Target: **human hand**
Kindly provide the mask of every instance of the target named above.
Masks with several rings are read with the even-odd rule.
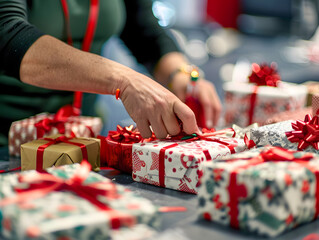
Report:
[[[151,127],[157,138],[161,139],[167,137],[168,134],[173,135],[179,134],[181,130],[188,134],[196,133],[200,133],[196,123],[196,120],[193,112],[171,92],[156,82],[144,75],[138,73],[132,70],[126,73],[125,79],[122,83],[120,97],[127,111],[135,122],[143,138],[147,138],[151,137]],[[183,129],[180,130],[180,125],[178,119],[182,122]]]
[[[204,114],[206,119],[206,124],[208,128],[212,128],[217,125],[221,113],[222,107],[221,102],[219,98],[214,85],[210,82],[202,78],[196,81],[196,90],[194,93],[194,97],[198,99],[202,106],[204,110]],[[190,82],[190,76],[184,73],[180,73],[175,75],[171,85],[173,93],[180,99],[185,103],[186,96],[187,86]]]

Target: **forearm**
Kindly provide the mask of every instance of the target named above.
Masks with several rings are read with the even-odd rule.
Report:
[[[70,46],[50,36],[45,35],[38,39],[27,51],[22,60],[20,68],[20,77],[22,82],[40,87],[59,90],[80,91],[92,93],[109,94],[115,94],[116,88],[124,88],[125,84],[125,77],[131,70],[122,65],[97,55],[81,51]]]

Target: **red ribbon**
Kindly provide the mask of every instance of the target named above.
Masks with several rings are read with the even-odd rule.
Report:
[[[256,146],[256,143],[252,140],[248,138],[247,134],[245,134],[244,139],[244,141],[248,149],[250,149]]]
[[[239,191],[240,185],[237,184],[237,174],[241,171],[255,165],[270,161],[275,162],[287,161],[294,162],[300,164],[304,167],[308,168],[309,170],[315,174],[316,180],[316,209],[315,218],[319,215],[319,171],[315,168],[309,166],[308,161],[312,159],[313,155],[309,153],[305,154],[301,157],[297,157],[293,154],[298,152],[285,149],[277,147],[273,147],[268,150],[263,151],[257,156],[249,159],[239,158],[231,160],[247,160],[247,164],[238,167],[233,170],[230,176],[230,181],[228,189],[229,193],[229,197],[230,201],[229,204],[230,212],[229,210],[230,220],[230,225],[235,228],[239,228],[239,224],[238,217],[239,211],[238,209],[239,199],[241,196],[241,192]]]
[[[37,151],[36,164],[36,170],[38,171],[42,171],[43,169],[43,160],[44,150],[48,147],[55,144],[64,143],[71,144],[80,147],[82,152],[82,161],[88,160],[88,156],[86,146],[87,145],[79,143],[68,141],[73,138],[68,138],[65,136],[61,136],[55,139],[51,138],[44,138],[42,139],[47,141],[49,142],[38,147]]]
[[[319,149],[319,117],[317,116],[312,117],[309,113],[305,117],[304,121],[298,120],[294,123],[292,123],[292,128],[295,130],[286,133],[287,138],[290,142],[294,143],[298,142],[298,150],[303,150],[310,146],[317,150]]]
[[[34,199],[41,198],[54,191],[70,191],[87,200],[99,209],[99,210],[107,212],[111,219],[111,226],[113,229],[118,228],[123,224],[128,226],[133,224],[135,220],[134,216],[123,215],[112,209],[100,200],[98,200],[100,196],[116,199],[120,197],[117,192],[115,184],[111,182],[102,182],[86,184],[84,183],[90,173],[91,167],[87,161],[82,161],[80,167],[71,178],[66,180],[52,175],[45,171],[40,173],[29,175],[19,175],[19,182],[29,184],[29,187],[24,189],[16,188],[17,195],[13,197],[4,199],[0,201],[0,206],[5,206],[9,204],[19,203]]]
[[[85,51],[89,51],[91,47],[91,45],[95,32],[97,25],[99,10],[99,0],[91,0],[90,3],[90,9],[88,22],[85,35],[83,41],[82,46],[82,50]],[[62,7],[65,19],[67,32],[67,36],[68,44],[73,45],[71,34],[70,23],[69,12],[68,7],[67,0],[61,0]],[[83,93],[78,91],[74,93],[74,98],[73,105],[79,114],[80,115],[82,103]]]

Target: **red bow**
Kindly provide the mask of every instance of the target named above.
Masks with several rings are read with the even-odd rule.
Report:
[[[45,118],[34,124],[37,130],[37,138],[39,138],[43,137],[45,133],[49,132],[52,128],[57,128],[59,133],[62,134],[66,133],[65,132],[65,122],[53,119],[47,118]]]
[[[9,204],[18,203],[34,199],[41,198],[54,191],[71,191],[90,202],[99,209],[103,211],[107,211],[111,218],[111,224],[112,228],[118,228],[123,220],[129,225],[135,221],[131,215],[130,219],[126,218],[122,219],[116,211],[112,209],[100,200],[98,200],[100,196],[116,199],[120,197],[117,192],[115,184],[111,182],[103,182],[84,184],[90,172],[91,166],[87,161],[82,161],[80,167],[71,178],[66,180],[52,175],[47,172],[37,172],[37,174],[23,175],[19,175],[19,182],[29,184],[28,188],[16,188],[17,195],[13,197],[4,199],[0,201],[0,206],[5,206]]]
[[[128,127],[124,127],[124,128],[118,125],[117,126],[117,131],[109,131],[109,136],[110,134],[111,139],[119,142],[128,143],[134,143],[141,142],[143,138],[142,137],[139,132],[133,130],[133,125],[132,125]]]
[[[52,128],[57,128],[60,134],[64,134],[65,132],[65,123],[68,119],[69,117],[74,116],[79,116],[79,114],[76,109],[71,105],[66,105],[62,107],[61,107],[54,116],[52,120],[52,118],[45,118],[34,124],[37,130],[37,138],[39,138],[43,137],[45,133],[49,132]],[[70,133],[74,136],[75,136],[73,132]]]
[[[295,130],[288,132],[286,132],[287,139],[291,142],[293,143],[298,142],[298,150],[303,150],[307,148],[307,147],[311,145],[314,149],[318,150],[319,148],[319,119],[317,115],[313,117],[309,114],[308,113],[305,117],[304,121],[298,120],[297,119],[296,123],[292,123],[292,128]]]
[[[277,71],[275,62],[274,64],[273,62],[269,67],[267,64],[261,64],[259,65],[253,62],[252,67],[252,72],[250,76],[248,77],[250,83],[254,83],[258,86],[268,86],[277,87],[279,80],[280,82],[280,77]]]

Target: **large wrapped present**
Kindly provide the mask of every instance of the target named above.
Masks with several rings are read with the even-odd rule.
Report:
[[[87,160],[91,164],[93,171],[99,171],[100,163],[100,143],[99,139],[91,138],[69,138],[63,135],[58,135],[50,136],[50,137],[38,139],[21,145],[21,169],[24,170],[34,170],[32,169],[40,170],[54,166],[58,166],[82,162],[82,160]]]
[[[186,192],[197,194],[198,180],[201,175],[201,166],[202,162],[215,160],[233,153],[244,151],[246,147],[244,140],[240,139],[212,136],[214,137],[208,137],[196,136],[192,139],[166,140],[158,140],[147,142],[133,144],[132,154],[133,178],[136,181]]]
[[[273,237],[304,223],[311,221],[317,218],[319,213],[319,156],[315,154],[288,150],[276,147],[260,148],[233,155],[225,159],[205,163],[203,167],[203,175],[200,180],[200,185],[198,193],[198,215],[200,219],[204,219],[225,225],[229,225],[242,231],[253,233],[264,236]]]
[[[3,237],[10,239],[74,239],[81,240],[108,239],[114,229],[136,226],[134,224],[143,223],[155,227],[160,223],[159,219],[158,208],[152,204],[149,200],[142,198],[125,188],[98,174],[90,171],[90,166],[85,160],[81,165],[77,164],[48,169],[44,172],[30,171],[23,172],[19,174],[4,174],[0,176],[0,189],[1,233]]]
[[[72,115],[71,106],[66,106],[60,109],[56,114],[42,113],[23,120],[12,122],[9,132],[9,154],[13,156],[20,156],[20,148],[21,144],[43,137],[53,135],[58,133],[63,134],[67,136],[86,137],[96,137],[100,132],[102,128],[102,121],[99,117],[77,116]]]
[[[319,117],[317,116],[313,117],[309,114],[305,116],[304,120],[298,120],[294,121],[290,120],[267,125],[255,129],[251,129],[249,138],[255,143],[257,147],[269,145],[282,147],[287,149],[298,150],[309,152],[319,153],[318,147],[319,137]]]
[[[244,127],[255,122],[261,124],[263,124],[265,120],[270,118],[275,114],[286,111],[295,111],[303,108],[305,105],[307,93],[307,87],[305,86],[279,81],[280,79],[279,75],[274,72],[274,69],[266,66],[254,64],[252,74],[249,78],[249,82],[228,82],[223,85],[223,88],[225,92],[225,127],[234,124]]]

